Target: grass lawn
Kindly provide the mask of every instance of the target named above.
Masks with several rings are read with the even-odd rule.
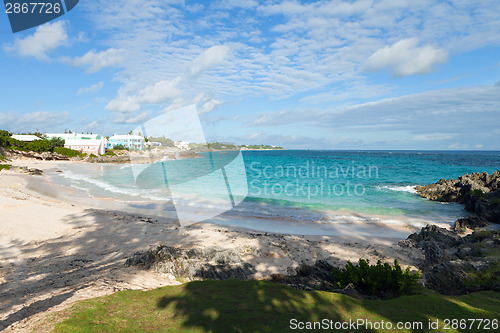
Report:
[[[122,291],[108,296],[78,302],[70,309],[57,316],[67,318],[56,325],[55,332],[285,332],[290,331],[290,320],[295,318],[299,322],[321,321],[325,318],[334,322],[364,319],[372,322],[373,328],[345,329],[340,331],[373,332],[412,332],[423,331],[416,329],[396,329],[397,322],[422,322],[425,331],[442,332],[457,332],[465,330],[455,329],[444,329],[445,319],[498,319],[500,315],[500,292],[480,292],[462,296],[444,296],[425,290],[425,294],[406,296],[390,300],[358,300],[344,295],[319,291],[308,292],[269,282],[232,280],[222,281],[207,280],[202,282],[192,282],[177,286],[168,286],[149,291]],[[392,323],[394,329],[376,329],[376,325],[382,321]],[[434,321],[439,320],[440,329],[428,331],[429,320]],[[477,329],[478,322],[474,322],[474,328],[466,332],[485,331],[498,331],[492,327],[488,330]]]

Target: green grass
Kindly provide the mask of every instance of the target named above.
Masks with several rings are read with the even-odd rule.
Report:
[[[500,314],[500,293],[492,292],[480,292],[462,296],[448,296],[440,295],[423,288],[425,294],[406,296],[389,300],[360,300],[344,295],[319,291],[308,292],[269,282],[232,280],[222,281],[207,280],[200,282],[192,282],[177,286],[169,286],[147,291],[122,291],[108,296],[78,302],[70,309],[57,315],[57,320],[67,318],[56,325],[55,332],[285,332],[290,331],[290,319],[296,319],[302,322],[327,320],[342,321],[365,319],[374,322],[389,321],[393,323],[415,321],[422,322],[426,331],[443,332],[459,332],[455,329],[444,330],[444,319],[498,318]],[[440,326],[439,330],[427,330],[428,320],[439,320]],[[360,329],[355,332],[385,332],[388,330]],[[395,330],[392,332],[412,332],[417,330]],[[467,332],[481,331],[474,329]]]
[[[7,164],[0,164],[0,171],[4,169],[9,170],[10,170],[11,166]]]

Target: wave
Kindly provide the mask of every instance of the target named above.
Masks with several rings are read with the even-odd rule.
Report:
[[[85,176],[85,175],[74,173],[70,171],[67,171],[59,175],[72,181],[76,181],[83,182],[93,185],[106,191],[117,194],[122,194],[135,197],[139,197],[156,201],[171,201],[171,198],[159,195],[152,194],[150,190],[127,188],[119,187],[104,181]],[[81,188],[81,186],[75,185],[71,185],[75,188]],[[89,191],[88,189],[85,190]]]
[[[384,186],[377,186],[376,188],[379,190],[387,190],[401,192],[406,192],[414,194],[418,193],[417,192],[415,186],[410,185],[404,186],[397,186],[395,185],[391,186],[388,185]]]

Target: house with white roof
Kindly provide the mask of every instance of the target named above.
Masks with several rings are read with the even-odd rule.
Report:
[[[97,134],[90,134],[66,133],[46,133],[45,136],[50,139],[53,138],[60,138],[65,140],[64,147],[67,148],[79,151],[79,152],[84,153],[90,154],[99,155],[105,154],[107,141],[106,138]]]
[[[179,141],[174,143],[174,146],[180,149],[187,150],[189,150],[190,149],[189,144],[189,142],[181,141]]]
[[[93,135],[87,136],[83,135],[79,135],[74,137],[65,139],[64,147],[71,149],[80,151],[82,153],[92,154],[96,155],[100,155],[105,154],[106,150],[107,141],[105,137],[98,135]]]
[[[145,140],[143,136],[135,135],[131,134],[123,135],[119,135],[115,134],[107,140],[107,148],[110,149],[114,148],[117,145],[122,145],[130,149],[136,149],[140,150],[144,149],[145,145]]]
[[[32,142],[36,140],[40,140],[41,139],[37,136],[33,135],[12,135],[11,137],[19,141],[28,142]]]

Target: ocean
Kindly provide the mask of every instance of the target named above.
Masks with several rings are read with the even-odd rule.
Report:
[[[78,200],[93,198],[93,204],[103,208],[117,209],[143,214],[189,219],[242,227],[256,230],[305,234],[343,234],[354,231],[359,234],[385,236],[408,233],[429,223],[448,227],[458,218],[469,215],[460,204],[446,204],[422,199],[415,191],[414,186],[433,183],[442,178],[456,178],[462,174],[485,171],[489,173],[500,169],[500,152],[494,151],[359,151],[278,150],[274,151],[242,151],[237,163],[226,164],[236,156],[217,152],[205,155],[203,159],[186,159],[169,164],[137,165],[93,164],[83,163],[65,164],[62,173],[51,173],[50,178],[53,183],[71,192],[60,194]],[[223,161],[224,168],[213,165],[216,160]],[[370,225],[369,229],[349,228]],[[391,234],[392,229],[400,232]]]

